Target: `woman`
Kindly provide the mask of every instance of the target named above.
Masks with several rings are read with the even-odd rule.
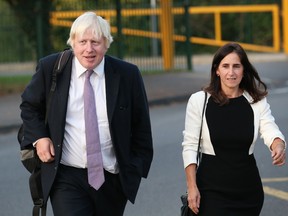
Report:
[[[183,135],[183,158],[187,184],[189,206],[195,214],[209,216],[221,215],[230,216],[256,216],[260,214],[264,199],[264,195],[258,169],[253,153],[259,130],[265,144],[269,147],[274,165],[280,166],[285,163],[285,139],[275,122],[266,99],[267,91],[266,85],[261,80],[257,72],[250,62],[243,48],[238,43],[229,43],[217,50],[212,63],[210,84],[202,91],[192,94],[188,102],[186,113],[185,128]],[[196,174],[197,160],[197,150],[204,96],[204,91],[208,93],[203,121],[201,144],[202,159]]]

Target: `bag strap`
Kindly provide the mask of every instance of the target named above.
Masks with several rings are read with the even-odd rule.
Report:
[[[56,88],[57,82],[57,74],[60,74],[67,63],[69,58],[72,53],[72,50],[70,49],[65,49],[59,54],[56,61],[54,65],[52,76],[52,82],[48,97],[48,101],[47,102],[45,120],[45,124],[47,124],[48,117],[49,113],[52,96]]]
[[[200,156],[201,156],[200,151],[201,138],[202,134],[203,118],[206,106],[207,96],[207,92],[205,92],[205,97],[203,107],[201,118],[201,121],[200,130],[198,142],[197,155],[197,164],[199,164],[201,159]]]
[[[39,216],[41,211],[41,216],[46,216],[47,202],[44,202],[42,191],[41,179],[41,175],[40,168],[36,168],[32,173],[29,179],[29,183],[31,196],[34,204],[32,215],[35,216]],[[50,108],[51,100],[54,92],[56,88],[57,80],[57,75],[60,74],[67,63],[72,53],[72,49],[64,49],[58,56],[53,68],[52,77],[52,82],[48,97],[48,100],[46,108],[45,121],[45,125],[47,124],[48,116]]]
[[[41,169],[39,168],[35,168],[37,169],[34,169],[29,179],[29,183],[31,196],[33,201],[34,205],[32,213],[33,216],[37,216],[42,215],[40,216],[46,216],[47,203],[44,203],[42,191],[41,178]],[[40,213],[41,211],[41,214]]]

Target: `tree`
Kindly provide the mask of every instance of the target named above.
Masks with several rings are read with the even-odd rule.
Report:
[[[52,0],[24,0],[26,1],[20,0],[2,0],[9,4],[17,19],[21,27],[27,36],[33,47],[37,52],[37,59],[38,59],[46,55],[51,53],[52,49],[52,45],[50,36],[51,28],[49,21],[50,15],[49,17],[50,10],[52,6]]]

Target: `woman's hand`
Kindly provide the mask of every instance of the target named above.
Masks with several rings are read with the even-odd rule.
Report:
[[[286,160],[285,145],[283,141],[280,139],[278,138],[274,140],[271,146],[271,150],[272,150],[271,154],[273,165],[281,166],[285,164]]]
[[[188,205],[191,210],[196,214],[200,213],[199,212],[200,202],[200,197],[201,199],[200,193],[197,186],[196,186],[192,188],[189,187],[188,190],[188,196],[187,201],[188,199]]]
[[[190,164],[185,168],[186,180],[187,184],[187,188],[188,198],[187,196],[188,204],[189,208],[196,214],[200,213],[199,212],[200,202],[200,193],[197,186],[196,181],[196,164]]]

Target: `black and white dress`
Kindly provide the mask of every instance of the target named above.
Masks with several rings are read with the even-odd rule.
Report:
[[[254,117],[252,108],[244,96],[230,99],[229,105],[220,106],[213,101],[211,96],[208,101],[206,111],[206,119],[211,141],[216,155],[211,155],[203,154],[201,163],[197,172],[197,184],[201,195],[200,212],[199,216],[258,216],[263,205],[264,195],[261,180],[254,156],[248,154],[251,145],[253,141],[254,131]]]

